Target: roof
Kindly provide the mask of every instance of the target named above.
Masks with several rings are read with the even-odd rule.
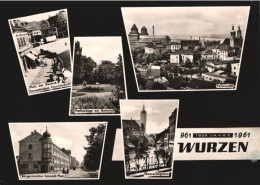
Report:
[[[232,80],[234,79],[226,76],[225,76],[217,74],[213,72],[209,72],[205,73],[201,73],[209,76],[225,79],[228,79]]]
[[[184,46],[192,46],[192,47],[200,45],[199,40],[181,40],[181,45]]]
[[[181,45],[181,43],[177,42],[172,42],[169,44],[174,45]]]
[[[239,63],[239,61],[237,60],[230,60],[226,61],[225,60],[221,61],[209,61],[215,65],[229,64],[230,62],[230,64],[235,63]]]
[[[234,42],[235,47],[242,47],[243,41],[242,37],[240,40],[240,38],[236,38],[235,37]],[[228,45],[230,45],[230,38],[226,38],[223,42],[223,44]]]
[[[41,140],[43,136],[35,130],[32,132],[30,132],[32,133],[18,142],[23,142],[36,141],[40,141]]]
[[[180,54],[176,51],[172,51],[174,52],[170,53],[170,55],[178,55]]]
[[[161,68],[161,66],[155,66],[153,65],[152,64],[151,69],[156,70],[160,70]]]
[[[131,119],[129,120],[122,120],[122,123],[124,128],[128,127],[133,128],[140,129],[140,126],[139,125],[135,120]]]
[[[224,50],[224,51],[228,51],[229,50],[229,46],[224,44],[222,44],[218,46],[217,49]]]
[[[185,51],[180,51],[180,54],[183,55],[193,55],[193,52],[189,50],[183,50]]]
[[[149,43],[144,47],[153,48],[154,46],[154,44],[153,43]]]
[[[30,26],[29,25],[29,30],[34,31],[42,29],[41,28],[41,26],[40,26],[42,22],[43,21],[38,21],[40,22],[32,22]]]
[[[157,44],[159,45],[155,45],[154,48],[165,48],[166,46],[162,44]]]
[[[215,55],[216,53],[211,50],[207,50],[202,54],[205,55]]]

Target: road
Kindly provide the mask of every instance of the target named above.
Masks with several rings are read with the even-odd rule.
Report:
[[[39,72],[32,82],[31,85],[35,85],[43,83],[46,83],[47,81],[48,78],[49,80],[49,75],[53,72],[52,67],[53,62],[52,59],[46,58],[45,59],[45,60],[47,64],[47,66],[41,67],[40,71]]]
[[[67,173],[65,177],[68,178],[97,178],[98,176],[98,172],[96,171],[86,171],[82,169],[78,169],[74,170],[70,170],[68,175]]]

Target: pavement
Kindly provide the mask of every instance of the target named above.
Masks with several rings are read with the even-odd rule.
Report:
[[[40,49],[47,50],[51,52],[57,52],[55,53],[59,54],[67,50],[71,51],[70,50],[70,43],[69,45],[70,41],[69,38],[59,38],[61,39],[57,39],[56,41],[41,45],[40,45],[37,47],[31,49],[35,51],[39,54],[40,53]]]
[[[46,83],[47,81],[48,78],[49,80],[49,75],[53,73],[52,66],[53,62],[52,59],[46,58],[45,59],[45,60],[47,64],[47,66],[38,67],[36,68],[40,68],[39,72],[38,73],[33,80],[30,85],[35,85],[43,83]]]

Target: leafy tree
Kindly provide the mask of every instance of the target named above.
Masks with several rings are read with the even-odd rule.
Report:
[[[122,61],[123,59],[121,54],[119,54],[118,59],[118,61],[115,68],[114,73],[115,76],[114,77],[115,90],[112,90],[112,93],[114,96],[115,97],[110,100],[111,102],[114,106],[116,110],[116,112],[119,112],[119,100],[121,99],[125,99],[125,91],[123,71],[123,65]]]
[[[92,170],[96,170],[99,169],[100,162],[103,145],[104,139],[105,130],[105,126],[104,124],[100,124],[96,127],[89,128],[90,134],[85,136],[89,146],[83,148],[86,150],[86,154],[84,155],[84,159],[83,163],[86,169]]]

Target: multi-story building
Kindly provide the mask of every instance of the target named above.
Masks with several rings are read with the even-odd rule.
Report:
[[[231,66],[231,75],[236,76],[238,76],[239,72],[239,68],[240,66],[239,62],[235,62],[237,63],[232,63]]]
[[[181,44],[177,42],[173,42],[170,44],[171,48],[170,47],[171,51],[177,51],[181,49]]]
[[[170,63],[172,63],[179,64],[180,62],[180,56],[178,52],[174,51],[174,52],[170,54]]]
[[[167,44],[171,42],[171,40],[169,36],[167,35],[155,35],[154,32],[154,25],[153,28],[153,35],[149,35],[147,31],[147,29],[144,25],[141,29],[141,33],[139,33],[137,26],[134,24],[132,27],[130,32],[128,36],[129,36],[129,40],[131,49],[134,49],[140,47],[145,47],[148,43],[161,44]],[[166,46],[164,46],[165,48],[166,50]]]
[[[180,52],[183,64],[184,63],[185,63],[189,61],[189,62],[193,63],[193,52],[189,50],[184,51]]]
[[[35,130],[28,136],[23,139],[19,141],[19,161],[18,165],[20,174],[39,173],[44,173],[52,171],[59,171],[65,168],[69,168],[71,163],[71,155],[70,157],[71,151],[69,150],[61,149],[56,145],[53,142],[51,138],[51,134],[47,131],[47,127],[46,130],[42,135]]]

